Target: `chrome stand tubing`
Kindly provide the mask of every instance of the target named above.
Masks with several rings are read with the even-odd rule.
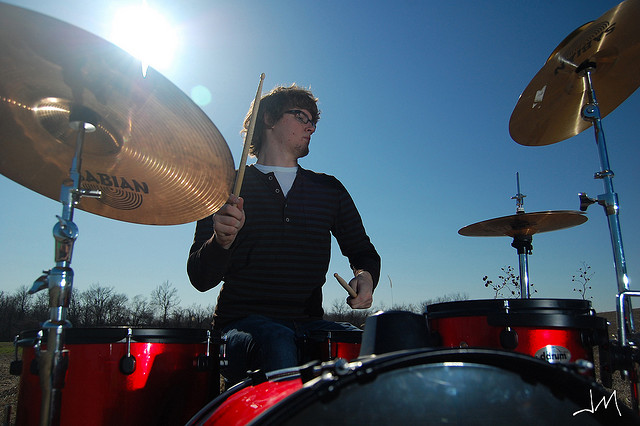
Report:
[[[595,178],[602,179],[604,185],[605,193],[598,196],[598,201],[604,208],[608,221],[613,251],[618,291],[618,295],[630,290],[630,286],[623,247],[621,229],[619,219],[619,208],[618,197],[613,188],[613,173],[610,168],[604,133],[601,122],[601,115],[592,82],[591,75],[594,69],[592,65],[588,63],[582,73],[590,101],[582,109],[582,119],[592,122],[594,127],[596,142],[599,152],[601,171],[595,174]],[[618,327],[618,334],[621,345],[627,346],[626,334],[634,331],[631,300],[629,299],[617,305]]]
[[[630,391],[632,402],[632,408],[636,413],[640,413],[640,367],[637,361],[637,357],[631,356],[626,365],[628,370],[621,372],[630,378]],[[640,291],[623,291],[618,294],[616,307],[618,313],[624,312],[630,301],[626,298],[636,297],[640,297]],[[627,346],[628,342],[628,337],[626,333],[626,327],[618,328],[621,332],[619,338],[622,346]],[[637,347],[640,342],[635,341],[630,343],[637,348]],[[620,324],[620,316],[618,316],[618,321]],[[635,351],[632,347],[631,349]]]
[[[72,325],[67,318],[73,283],[73,270],[70,268],[74,243],[78,235],[78,229],[73,220],[74,209],[81,196],[99,197],[99,192],[80,190],[81,168],[81,157],[85,133],[94,129],[91,125],[81,121],[70,124],[78,130],[75,152],[70,171],[70,178],[63,183],[61,188],[62,216],[57,216],[58,220],[53,229],[55,244],[55,258],[56,266],[37,279],[29,292],[32,294],[45,289],[49,290],[49,307],[50,317],[42,326],[48,332],[47,349],[39,351],[38,364],[42,394],[40,420],[40,425],[60,425],[62,393],[68,362],[68,357],[64,347],[65,330]]]
[[[529,281],[528,274],[528,257],[526,253],[522,254],[519,254],[519,271],[520,277],[521,299],[529,299],[530,297]]]
[[[523,299],[529,299],[530,297],[529,274],[528,263],[528,254],[532,254],[532,236],[515,236],[511,246],[517,249],[519,261],[520,293],[520,297]],[[523,199],[527,196],[521,193],[520,188],[519,172],[516,173],[517,189],[517,194],[511,198],[516,200],[516,214],[525,214]]]
[[[517,249],[519,261],[520,293],[520,297],[523,299],[530,299],[530,294],[529,276],[528,267],[528,254],[532,253],[532,236],[518,236],[513,238],[512,247]]]

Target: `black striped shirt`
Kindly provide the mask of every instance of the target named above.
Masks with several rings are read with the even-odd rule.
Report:
[[[380,271],[380,258],[366,233],[360,216],[352,199],[342,184],[333,176],[316,173],[300,168],[292,187],[285,199],[273,173],[263,174],[251,165],[245,171],[242,192],[246,221],[229,250],[224,250],[214,242],[209,241],[213,233],[213,216],[198,221],[187,267],[190,280],[197,289],[205,291],[224,281],[215,309],[215,323],[217,327],[254,313],[274,318],[297,320],[314,320],[323,318],[322,289],[329,266],[332,234],[336,237],[342,253],[348,258],[352,268],[365,270],[371,273],[376,286]]]

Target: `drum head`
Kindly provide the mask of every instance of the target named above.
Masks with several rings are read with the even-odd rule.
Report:
[[[586,425],[637,424],[638,417],[595,383],[572,373],[565,367],[555,366],[524,355],[498,351],[478,350],[424,350],[384,355],[378,358],[364,361],[350,373],[325,374],[309,382],[301,389],[255,419],[255,424],[303,425],[320,424],[383,424],[440,425],[509,424],[528,425],[539,424]],[[593,412],[582,411],[596,406],[605,397],[608,406],[601,405]]]

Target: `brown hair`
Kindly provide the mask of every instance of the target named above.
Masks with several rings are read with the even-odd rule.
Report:
[[[297,86],[295,83],[288,87],[280,86],[276,87],[261,98],[255,124],[253,137],[249,149],[249,153],[254,156],[258,156],[264,139],[264,131],[267,126],[271,126],[277,122],[283,115],[288,110],[299,108],[308,110],[312,115],[311,119],[314,124],[319,120],[320,112],[317,106],[318,99],[314,97],[310,90]],[[253,108],[253,101],[249,110],[245,118],[242,133],[246,133],[249,127]]]

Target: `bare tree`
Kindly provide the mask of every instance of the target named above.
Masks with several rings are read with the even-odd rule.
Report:
[[[129,310],[130,316],[129,315],[131,325],[136,327],[143,326],[148,326],[152,325],[154,318],[153,309],[147,299],[147,298],[141,295],[136,295],[132,300]]]
[[[126,303],[128,299],[126,295],[116,293],[114,287],[103,287],[99,283],[95,283],[87,290],[80,294],[80,298],[82,305],[80,308],[84,313],[84,326],[90,325],[94,326],[122,324],[127,321],[126,308]]]
[[[0,290],[0,341],[7,341],[12,339],[20,331],[24,328],[22,327],[33,328],[39,323],[31,321],[27,307],[29,299],[25,295],[27,294],[26,287],[22,286],[12,295]]]
[[[362,309],[353,309],[348,306],[343,299],[335,299],[332,306],[331,311],[325,313],[324,319],[337,322],[347,322],[358,327],[362,327],[366,319],[371,313],[373,310],[372,308],[364,310]]]
[[[161,320],[161,324],[165,326],[172,310],[178,307],[181,301],[177,293],[177,289],[172,286],[167,280],[153,290],[151,297],[151,305],[159,312]]]
[[[67,318],[73,326],[82,326],[82,320],[83,316],[81,298],[76,292],[72,292],[70,299],[68,313]]]
[[[204,308],[198,304],[193,304],[182,310],[181,315],[182,320],[181,323],[185,326],[191,328],[209,328],[212,322],[214,309],[211,305]]]
[[[490,287],[494,292],[494,299],[503,298],[521,298],[520,277],[515,275],[514,268],[509,265],[501,268],[503,275],[498,275],[499,282],[495,283],[486,276],[483,276],[484,286],[488,288]],[[529,282],[529,288],[532,293],[537,293],[537,290],[533,289],[533,284]]]
[[[578,271],[578,274],[572,276],[572,282],[577,283],[576,288],[572,288],[574,292],[578,292],[581,296],[583,300],[592,299],[594,298],[591,296],[587,297],[587,291],[593,289],[589,284],[589,282],[595,273],[590,271],[591,267],[584,262],[582,264]]]
[[[23,285],[18,288],[14,294],[15,305],[18,315],[22,318],[26,316],[29,312],[32,300],[28,292],[29,288],[25,285]]]
[[[35,298],[31,304],[31,317],[38,320],[39,322],[43,322],[49,319],[50,315],[49,306],[49,295],[47,290],[36,293]]]
[[[12,317],[14,313],[13,303],[12,302],[11,297],[7,295],[4,291],[0,291],[0,337],[4,341],[9,340],[11,332]]]
[[[81,298],[83,302],[86,320],[84,325],[106,325],[108,303],[114,292],[114,288],[103,287],[98,283],[93,283],[89,289],[81,293]]]
[[[119,293],[112,296],[108,303],[107,316],[106,323],[109,325],[128,325],[129,321],[130,314],[127,308],[128,297],[124,293]]]

